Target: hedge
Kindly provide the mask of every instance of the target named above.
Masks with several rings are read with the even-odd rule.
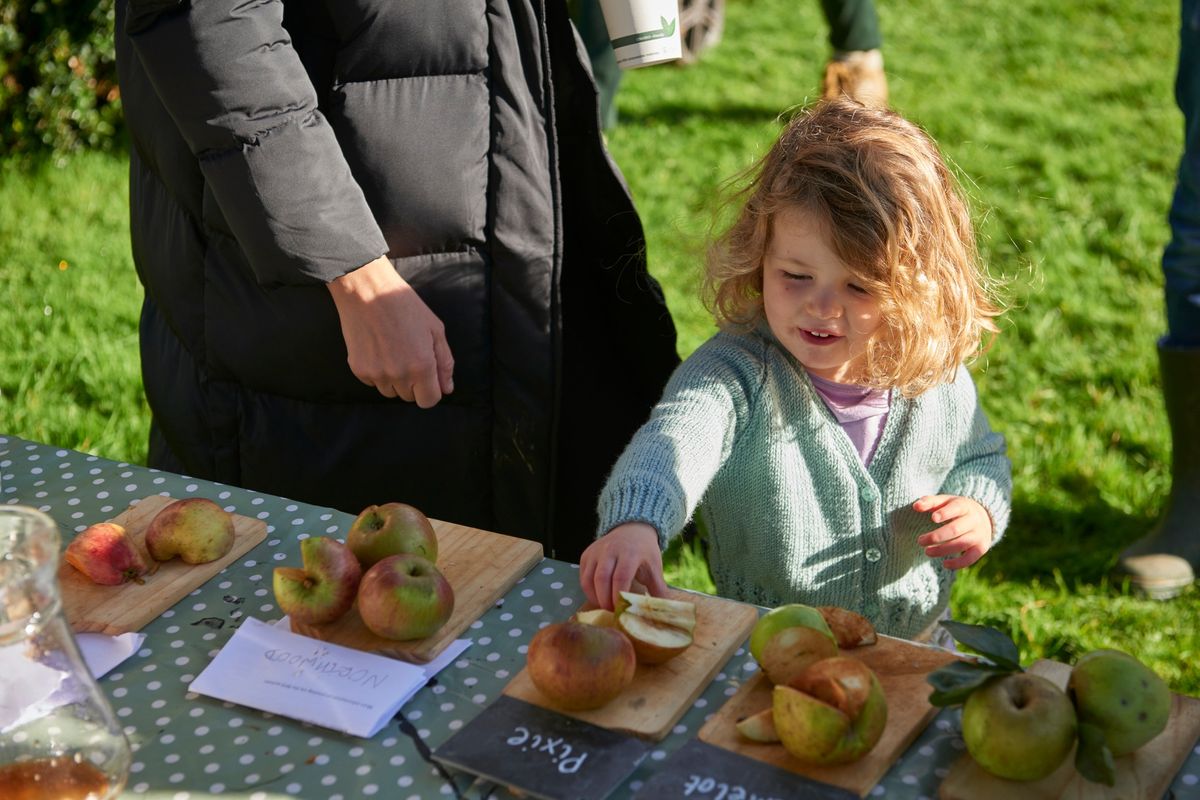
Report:
[[[113,37],[115,0],[0,0],[0,146],[5,154],[46,150],[62,152],[82,148],[108,148],[114,146],[122,123],[119,89],[117,85]]]

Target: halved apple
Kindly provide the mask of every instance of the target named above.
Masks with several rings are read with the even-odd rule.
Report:
[[[789,685],[776,685],[773,690],[773,721],[785,749],[798,760],[816,764],[841,764],[856,760],[872,749],[882,736],[887,720],[887,701],[877,677],[865,664],[851,658],[839,656],[817,662]]]
[[[838,655],[837,643],[828,628],[821,629],[799,625],[780,630],[767,640],[758,663],[771,684],[788,684],[801,673],[815,663]]]
[[[828,625],[835,637],[839,648],[846,649],[872,645],[877,642],[877,636],[875,628],[868,619],[858,613],[834,606],[821,606],[816,608]]]
[[[693,642],[693,634],[686,630],[632,614],[621,614],[617,619],[620,630],[624,632],[632,642],[638,661],[645,664],[660,664],[684,652]]]
[[[686,650],[693,642],[696,621],[694,603],[627,592],[622,592],[616,612],[617,627],[627,635],[633,644],[639,662],[647,664],[659,664],[673,658]]]
[[[629,592],[620,592],[621,600],[615,612],[618,618],[627,613],[683,629],[690,633],[694,632],[696,620],[694,603],[686,601]]]

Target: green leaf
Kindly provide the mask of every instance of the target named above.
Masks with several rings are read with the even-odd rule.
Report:
[[[669,21],[664,17],[660,17],[660,21],[662,26],[662,30],[665,35],[670,36],[674,34],[677,21],[677,19],[673,19]]]
[[[1010,670],[990,664],[964,661],[954,661],[928,674],[925,680],[935,689],[928,698],[931,705],[942,707],[962,704],[971,693],[990,680],[1010,673]]]
[[[1078,727],[1079,738],[1075,761],[1077,771],[1085,778],[1090,781],[1104,784],[1111,787],[1115,785],[1115,767],[1114,758],[1105,741],[1103,731],[1096,725],[1089,723],[1080,723]]]
[[[940,623],[953,637],[956,641],[970,648],[999,666],[1011,672],[1023,671],[1020,662],[1019,649],[1008,635],[992,627],[965,623],[948,620]]]

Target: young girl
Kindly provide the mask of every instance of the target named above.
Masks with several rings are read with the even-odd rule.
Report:
[[[616,463],[599,500],[602,535],[581,556],[581,586],[591,601],[607,609],[635,579],[655,594],[665,593],[660,552],[700,505],[712,572],[719,594],[769,607],[793,602],[839,606],[866,615],[882,634],[926,639],[947,608],[954,570],[973,564],[998,540],[1009,518],[1012,473],[1002,437],[990,429],[964,361],[981,351],[983,335],[998,332],[993,320],[1000,312],[985,291],[967,208],[935,145],[919,128],[895,114],[842,100],[821,103],[794,119],[753,172],[736,219],[710,250],[705,292],[721,330],[678,368],[655,409]]]

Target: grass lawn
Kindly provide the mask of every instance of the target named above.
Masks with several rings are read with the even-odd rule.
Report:
[[[1163,329],[1159,255],[1168,235],[1165,217],[1183,136],[1172,97],[1179,5],[1131,0],[1066,0],[1060,3],[917,0],[879,3],[893,106],[931,131],[960,173],[974,204],[985,261],[1007,287],[1011,306],[996,346],[974,371],[993,426],[1006,435],[1015,471],[1014,512],[1006,539],[979,565],[963,572],[954,592],[956,618],[996,625],[1014,634],[1026,660],[1045,657],[1069,661],[1091,648],[1110,646],[1137,652],[1178,690],[1200,696],[1200,604],[1196,590],[1168,603],[1134,599],[1105,578],[1121,548],[1150,529],[1169,486],[1170,443],[1159,390],[1154,342]],[[147,416],[138,378],[136,324],[140,293],[129,254],[125,158],[85,154],[30,167],[0,164],[0,326],[7,333],[0,354],[0,431],[118,459],[144,461]],[[627,73],[617,100],[622,123],[608,137],[646,223],[652,272],[663,282],[686,356],[714,330],[695,296],[703,239],[719,183],[763,153],[779,130],[779,113],[814,98],[828,46],[819,4],[781,0],[728,0],[724,40],[692,68],[656,67]],[[673,582],[702,588],[709,585],[702,557],[677,547],[668,557]]]

